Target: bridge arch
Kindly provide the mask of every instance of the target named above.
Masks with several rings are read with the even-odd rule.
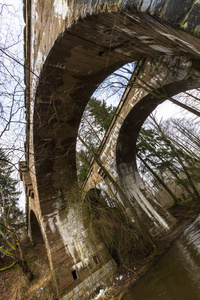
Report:
[[[78,22],[65,32],[56,42],[49,54],[41,73],[37,88],[34,106],[34,112],[32,116],[33,128],[33,140],[31,135],[31,137],[34,154],[33,164],[35,166],[41,209],[45,212],[48,202],[47,195],[52,194],[53,197],[58,197],[70,188],[76,181],[76,166],[75,149],[78,127],[85,107],[90,97],[98,85],[112,72],[128,62],[142,58],[151,56],[155,57],[164,54],[180,54],[184,53],[192,57],[198,56],[195,44],[191,44],[195,40],[190,41],[190,36],[183,36],[183,40],[176,38],[172,41],[165,32],[159,33],[155,38],[147,27],[151,25],[147,22],[146,34],[149,33],[150,43],[144,43],[138,38],[138,42],[137,46],[134,45],[131,35],[127,37],[127,32],[124,32],[120,26],[122,19],[117,25],[115,22],[116,30],[115,36],[119,35],[118,40],[122,41],[120,47],[114,37],[113,46],[109,47],[111,31],[109,30],[111,22],[115,21],[116,15],[105,13],[102,14],[90,16]],[[92,28],[93,20],[100,26],[97,22],[104,20],[103,31],[98,32],[97,28]],[[96,42],[96,36],[100,36],[101,43],[104,44],[103,49],[109,49],[103,51],[101,46]],[[143,27],[139,25],[137,35],[143,36]],[[133,18],[129,18],[130,26],[136,25],[137,21]],[[149,22],[158,27],[158,22],[150,18]],[[90,40],[86,42],[85,34],[89,34]],[[174,35],[179,34],[179,30],[174,30]],[[165,43],[165,48],[161,47],[162,43]],[[181,41],[184,46],[180,49]],[[88,29],[83,33],[83,28]],[[124,19],[123,12],[120,12]],[[157,46],[152,48],[151,45]],[[81,38],[80,34],[84,34]],[[185,44],[189,45],[187,48]],[[138,48],[142,49],[140,52]]]
[[[169,98],[167,97],[172,97],[180,93],[191,89],[195,89],[200,87],[200,72],[199,74],[199,78],[194,79],[190,78],[187,80],[185,80],[168,84],[157,90],[162,94],[162,91],[165,90],[166,96],[161,97],[157,98],[153,95],[149,94],[139,101],[132,109],[129,113],[124,121],[119,133],[118,137],[117,146],[117,155],[116,153],[118,170],[122,175],[124,169],[129,167],[136,171],[137,170],[136,161],[136,144],[139,132],[143,124],[147,118],[153,111],[157,106],[163,102]]]
[[[30,212],[29,230],[29,235],[32,242],[34,246],[39,245],[44,245],[45,243],[42,235],[41,228],[39,224],[36,216],[32,209]]]
[[[39,1],[33,1],[33,6],[40,18],[34,18],[32,25],[32,40],[25,50],[33,49],[28,56],[29,68],[39,76],[36,81],[33,74],[28,73],[26,81],[28,88],[30,85],[30,98],[25,102],[29,118],[28,123],[27,153],[30,172],[34,188],[34,199],[44,227],[48,224],[48,219],[51,224],[46,232],[53,263],[55,269],[60,280],[61,294],[73,289],[77,284],[72,283],[66,271],[69,266],[74,265],[73,256],[70,255],[66,245],[66,235],[71,241],[72,235],[67,228],[68,216],[67,206],[70,196],[69,190],[76,184],[76,140],[79,125],[83,111],[90,97],[98,85],[111,73],[126,63],[149,57],[158,57],[162,55],[185,55],[198,60],[200,52],[199,39],[191,34],[198,29],[199,19],[194,25],[191,19],[194,7],[194,2],[189,0],[183,2],[183,10],[178,10],[173,0],[167,1],[166,5],[161,1],[118,1],[62,1],[62,9],[55,6],[58,1],[53,1],[54,13],[49,9],[48,5],[43,0],[40,8]],[[26,36],[30,39],[29,27]],[[81,280],[90,275],[89,271]],[[59,252],[59,261],[55,258]],[[106,263],[110,260],[107,255]],[[186,31],[180,30],[181,26]],[[44,18],[41,17],[45,11]]]
[[[147,118],[156,107],[167,99],[167,97],[172,97],[182,92],[200,87],[200,74],[194,78],[188,76],[188,79],[170,83],[156,90],[160,92],[161,95],[163,90],[167,96],[157,97],[150,93],[140,100],[131,110],[125,119],[119,132],[116,149],[116,163],[120,181],[124,190],[129,198],[132,199],[133,203],[136,207],[143,207],[147,214],[151,215],[151,203],[156,210],[162,217],[162,209],[156,201],[152,199],[148,199],[148,203],[149,204],[145,205],[145,198],[142,191],[143,189],[143,184],[137,169],[136,156],[136,144],[139,132],[143,124]],[[148,223],[148,219],[145,218],[146,223]]]
[[[129,169],[133,171],[137,171],[136,158],[136,144],[139,132],[143,124],[147,118],[153,111],[157,106],[163,102],[169,98],[167,97],[172,97],[180,93],[188,90],[195,89],[200,87],[200,72],[199,74],[199,78],[188,78],[188,80],[183,80],[178,82],[174,82],[157,89],[161,95],[163,90],[166,92],[166,96],[161,97],[157,98],[153,95],[149,94],[139,101],[132,109],[129,113],[124,121],[119,133],[117,143],[116,157],[117,163],[118,171],[121,175],[127,173]]]

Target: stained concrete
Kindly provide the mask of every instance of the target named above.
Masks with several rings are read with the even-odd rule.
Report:
[[[174,0],[143,0],[81,1],[47,0],[33,1],[24,0],[26,25],[25,32],[25,52],[26,68],[25,72],[27,124],[26,163],[33,190],[34,198],[28,194],[29,214],[32,209],[37,218],[46,247],[51,268],[58,283],[61,295],[67,294],[82,283],[111,259],[110,255],[100,241],[95,245],[86,234],[87,230],[80,211],[71,204],[71,191],[76,183],[76,166],[75,155],[77,132],[83,111],[90,97],[98,85],[113,71],[128,62],[148,58],[158,58],[165,55],[172,56],[186,56],[198,70],[200,49],[199,42],[199,32],[198,1],[183,1],[178,3],[180,10],[173,7]],[[127,171],[130,167],[132,174],[134,159],[127,161],[124,153],[119,146],[124,144],[123,132],[129,132],[124,124],[117,143],[116,169],[125,188],[129,190],[130,182],[130,177]],[[100,264],[89,269],[94,253],[102,257]],[[196,74],[188,71],[185,81],[186,86],[195,81]],[[75,268],[79,274],[78,280],[74,280],[72,272]],[[149,107],[144,99],[145,115]],[[105,278],[104,283],[113,272],[109,272]],[[188,69],[187,62],[182,68]],[[153,107],[154,103],[150,96],[150,101]],[[126,147],[134,147],[134,143]],[[95,283],[100,282],[97,277]],[[78,299],[85,299],[83,295]]]

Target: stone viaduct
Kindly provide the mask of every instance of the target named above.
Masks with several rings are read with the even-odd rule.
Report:
[[[25,36],[25,67],[27,131],[26,150],[26,162],[21,163],[21,173],[27,196],[27,214],[29,235],[34,243],[45,243],[50,267],[58,284],[60,296],[64,299],[87,299],[94,291],[108,283],[116,269],[116,264],[101,240],[95,242],[91,240],[81,211],[72,198],[72,191],[77,182],[76,165],[76,146],[77,134],[82,114],[90,97],[100,83],[110,74],[123,65],[129,62],[143,60],[133,76],[135,83],[134,88],[126,90],[115,117],[101,146],[99,156],[104,165],[118,182],[119,181],[131,204],[136,206],[142,220],[147,223],[153,236],[161,234],[173,226],[174,220],[161,205],[153,200],[149,201],[144,197],[136,166],[135,151],[137,135],[144,120],[156,106],[170,96],[186,90],[200,86],[200,46],[199,42],[200,26],[200,5],[199,0],[50,0],[24,0]],[[119,198],[128,214],[130,213],[101,168],[94,162],[85,184],[86,192],[96,187]],[[152,88],[160,90],[162,95],[158,99],[148,90]],[[149,85],[147,89],[140,89],[141,79],[146,81]]]

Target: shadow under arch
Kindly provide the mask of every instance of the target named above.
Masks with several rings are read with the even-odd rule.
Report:
[[[92,188],[87,192],[85,196],[85,200],[87,208],[87,212],[93,227],[89,226],[89,228],[93,228],[93,234],[95,233],[102,242],[103,242],[111,256],[114,259],[118,266],[121,264],[121,261],[119,253],[117,250],[121,239],[120,233],[122,232],[121,227],[122,217],[119,210],[117,208],[113,199],[103,190],[96,188]]]
[[[117,210],[115,203],[115,201],[104,191],[98,188],[91,188],[90,190],[86,192],[84,199],[84,206],[88,221],[91,222],[92,225],[96,227],[97,231],[100,233],[101,229],[103,229],[102,232],[103,232],[104,228],[103,227],[108,225],[111,225],[111,223],[109,224],[108,219],[112,218],[112,216],[113,212]],[[102,234],[101,238],[103,241],[103,234]]]
[[[138,239],[139,235],[130,225],[130,223],[127,217],[124,213],[122,209],[118,207],[115,201],[108,193],[101,189],[96,188],[92,188],[85,194],[86,207],[88,214],[91,219],[90,221],[92,226],[87,226],[91,229],[93,225],[93,231],[102,241],[108,250],[108,251],[117,264],[119,266],[123,265],[127,255],[133,255],[134,251],[138,249],[142,249],[144,241],[142,235]],[[87,225],[89,224],[87,221]]]
[[[41,229],[35,214],[32,209],[30,212],[30,238],[34,246],[39,245],[43,245],[45,244],[44,241],[41,231]]]

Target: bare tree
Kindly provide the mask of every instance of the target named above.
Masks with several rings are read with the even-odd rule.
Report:
[[[18,163],[16,157],[21,158],[24,154],[23,144],[25,123],[24,110],[24,96],[23,51],[23,25],[21,16],[22,12],[22,4],[13,4],[5,0],[0,5],[0,28],[1,32],[0,49],[0,90],[0,111],[1,115],[0,122],[0,138],[1,144],[13,163]]]

